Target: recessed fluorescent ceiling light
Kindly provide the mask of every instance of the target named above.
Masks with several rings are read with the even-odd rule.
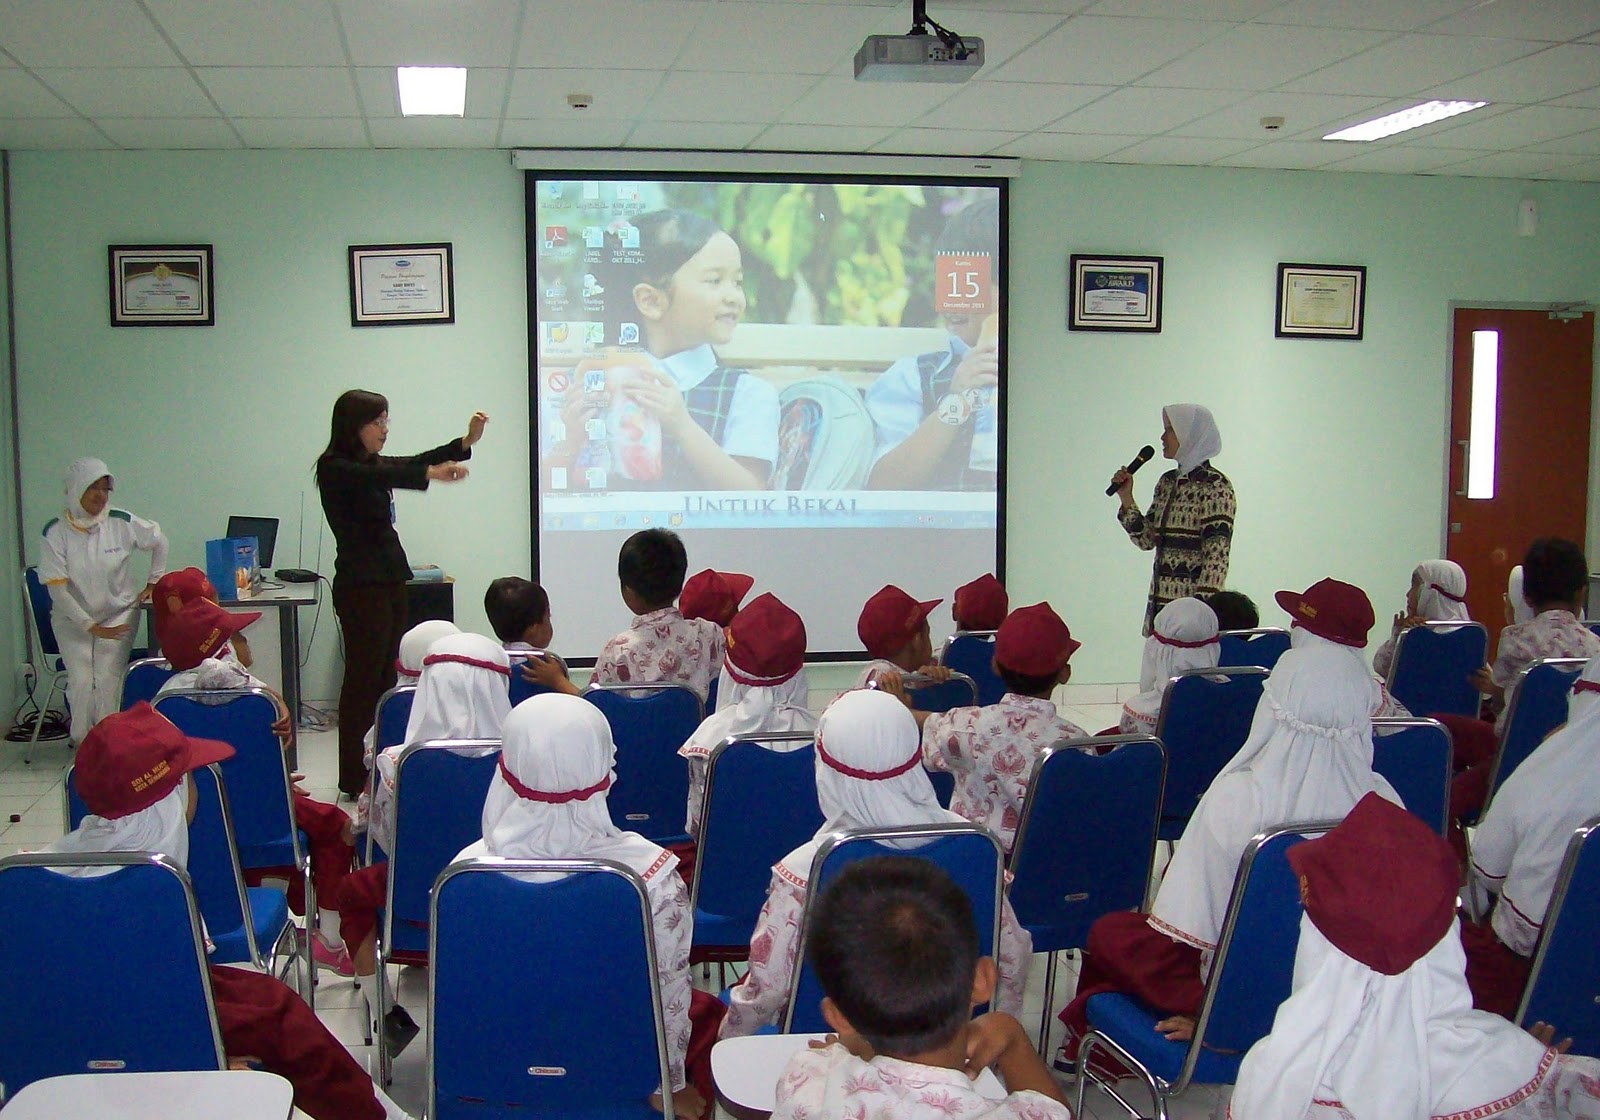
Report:
[[[1373,141],[1439,121],[1483,107],[1488,102],[1478,101],[1441,101],[1435,100],[1324,135],[1323,140],[1356,141]]]
[[[460,67],[397,67],[397,76],[402,116],[464,116],[467,70]]]

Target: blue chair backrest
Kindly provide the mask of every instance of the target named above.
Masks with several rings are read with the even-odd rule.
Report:
[[[606,686],[590,688],[583,696],[600,709],[610,725],[616,746],[616,780],[607,797],[614,824],[659,843],[686,841],[686,809],[688,789],[687,761],[676,753],[702,721],[703,712],[699,695],[685,685]]]
[[[481,839],[483,806],[499,760],[499,740],[439,740],[407,746],[397,762],[395,800],[395,850],[389,854],[388,901],[385,912],[385,945],[389,951],[420,953],[426,951],[430,891],[437,877],[465,847]],[[475,757],[455,753],[451,748],[494,748],[491,752]]]
[[[516,861],[481,859],[453,864],[440,875],[433,896],[428,1037],[430,1078],[428,1116],[433,1120],[494,1117],[660,1117],[645,1102],[667,1079],[668,1063],[656,968],[651,910],[643,883],[632,870],[608,861]],[[564,879],[530,883],[516,875],[551,870],[569,872]],[[511,984],[495,961],[518,961],[519,980]],[[494,956],[485,957],[486,931],[493,931]]]
[[[1391,783],[1408,810],[1442,835],[1447,832],[1450,785],[1453,771],[1453,750],[1449,730],[1437,721],[1430,719],[1381,718],[1373,720],[1374,736],[1373,770]]]
[[[706,714],[715,712],[717,708],[719,691],[720,677],[712,679],[709,683],[703,709]]]
[[[189,827],[190,847],[187,864],[197,903],[209,935],[220,944],[224,937],[238,932],[242,959],[251,959],[256,955],[244,882],[238,864],[229,809],[219,763],[192,770],[197,798],[195,813]],[[236,954],[225,954],[226,959],[232,959]]]
[[[1164,695],[1155,733],[1167,750],[1168,766],[1162,809],[1161,839],[1176,839],[1214,778],[1246,741],[1269,671],[1257,666],[1191,670],[1174,678]]]
[[[1600,620],[1585,619],[1583,624],[1593,633],[1600,635]]]
[[[1535,950],[1531,972],[1515,1021],[1526,1028],[1539,1021],[1556,1024],[1560,1036],[1573,1038],[1572,1053],[1600,1058],[1600,953],[1595,952],[1600,930],[1600,818],[1578,828],[1569,841],[1563,865],[1545,917],[1541,937]]]
[[[176,672],[164,658],[155,657],[137,660],[130,663],[123,677],[121,696],[121,709],[126,710],[141,702],[153,702],[157,693]]]
[[[69,768],[65,777],[64,787],[66,814],[66,830],[71,831],[76,829],[88,813],[88,808],[76,790],[75,779],[75,768]]]
[[[198,915],[185,873],[165,857],[143,852],[68,857],[43,853],[0,859],[0,1082],[8,1095],[46,1077],[102,1071],[129,1072],[226,1069],[226,1060],[215,1019]],[[117,865],[111,874],[75,878],[48,869],[65,865]]]
[[[808,738],[804,745],[781,753],[751,741],[724,743],[711,753],[694,870],[693,898],[695,909],[730,918],[747,918],[752,929],[763,903],[774,865],[792,850],[811,839],[823,823],[816,792],[814,746]]]
[[[25,580],[28,599],[40,648],[44,654],[53,657],[59,656],[59,645],[53,630],[52,619],[52,604],[48,590],[39,578],[36,567],[31,566],[25,569]]]
[[[950,823],[887,829],[859,829],[836,832],[822,842],[813,861],[802,924],[802,934],[782,1033],[808,1033],[828,1030],[819,1008],[824,993],[806,957],[805,931],[817,893],[850,864],[876,855],[929,859],[951,875],[971,901],[978,931],[980,955],[992,955],[998,936],[1003,875],[1003,852],[996,836],[975,825]],[[916,847],[894,847],[888,840],[930,838]]]
[[[234,828],[241,864],[245,869],[291,864],[298,849],[286,761],[281,743],[270,727],[278,715],[271,697],[261,689],[210,692],[177,691],[160,698],[154,707],[187,735],[224,741],[235,747],[235,755],[221,763],[223,778],[230,793]]]
[[[942,682],[934,682],[918,674],[905,674],[904,685],[910,698],[913,709],[920,712],[937,713],[947,712],[958,707],[970,707],[978,704],[978,689],[974,678],[960,672],[953,672],[949,680]]]
[[[1269,627],[1245,630],[1224,631],[1219,634],[1219,666],[1255,666],[1271,670],[1291,644],[1289,632],[1281,628]]]
[[[548,693],[551,689],[532,683],[524,678],[521,671],[524,661],[514,659],[508,681],[510,703],[513,707],[532,696]],[[546,656],[558,662],[565,668],[567,663],[557,655],[546,651]]]
[[[410,714],[416,691],[415,683],[397,684],[379,698],[375,714],[375,751],[379,751],[405,743]]]
[[[1032,932],[1035,952],[1084,946],[1091,924],[1107,912],[1142,909],[1151,876],[1166,766],[1165,751],[1157,738],[1121,736],[1101,739],[1071,740],[1046,749],[1035,766],[1011,858],[1012,881],[1007,894],[1021,924]],[[1116,745],[1108,754],[1098,755],[1081,744]]]
[[[985,706],[999,702],[1007,689],[993,667],[995,631],[959,631],[946,639],[940,655],[940,663],[953,670],[969,677],[974,681],[977,691],[977,703]]]
[[[1468,678],[1485,663],[1487,632],[1480,622],[1462,623],[1431,623],[1402,631],[1397,640],[1387,688],[1391,695],[1413,714],[1424,716],[1441,713],[1477,716],[1481,697]]]
[[[1522,671],[1509,698],[1501,745],[1496,756],[1485,809],[1508,777],[1538,746],[1551,731],[1566,721],[1571,688],[1587,661],[1581,658],[1549,658],[1535,661]]]

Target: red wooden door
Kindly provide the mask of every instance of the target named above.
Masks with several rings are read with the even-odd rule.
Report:
[[[1454,313],[1447,551],[1446,556],[1466,569],[1469,613],[1489,628],[1491,658],[1504,620],[1503,598],[1509,574],[1534,538],[1553,535],[1585,543],[1593,365],[1594,314],[1560,319],[1543,310],[1460,309]],[[1473,446],[1474,332],[1495,332],[1496,338],[1483,342],[1497,353],[1498,379],[1493,445],[1492,497],[1467,497],[1468,464],[1474,455],[1489,455],[1482,430]]]

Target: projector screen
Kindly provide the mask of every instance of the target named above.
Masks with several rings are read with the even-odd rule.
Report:
[[[609,175],[527,172],[535,576],[550,593],[558,651],[581,664],[630,621],[615,580],[617,549],[633,531],[672,528],[686,541],[690,573],[706,568],[747,573],[802,614],[813,659],[862,656],[854,622],[865,599],[885,583],[896,583],[920,599],[948,598],[957,585],[1001,567],[1004,420],[1005,181]],[[953,628],[943,607],[932,616],[935,639]]]

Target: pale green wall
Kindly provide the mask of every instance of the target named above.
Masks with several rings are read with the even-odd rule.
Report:
[[[10,719],[20,695],[17,668],[26,658],[25,636],[26,616],[23,610],[14,509],[16,495],[12,467],[12,413],[10,389],[9,322],[3,229],[0,229],[0,570],[8,574],[0,577],[0,733],[10,727]]]
[[[1364,585],[1386,615],[1416,561],[1439,550],[1449,301],[1600,299],[1600,187],[1580,185],[1299,173],[1029,164],[1011,196],[1009,569],[1014,603],[1050,597],[1086,644],[1077,661],[1080,682],[1135,677],[1147,559],[1124,540],[1101,491],[1112,468],[1157,434],[1162,403],[1199,399],[1217,412],[1227,448],[1218,464],[1236,480],[1241,504],[1233,582],[1267,603],[1271,590],[1331,573]],[[25,515],[30,537],[57,506],[61,467],[77,454],[98,453],[119,473],[119,502],[161,521],[187,563],[232,511],[283,516],[282,564],[293,561],[299,493],[308,500],[307,567],[314,559],[317,506],[309,475],[334,394],[351,385],[380,389],[392,398],[392,448],[423,448],[457,433],[474,407],[496,417],[466,485],[400,498],[400,529],[414,560],[438,562],[459,577],[458,618],[481,627],[481,589],[492,576],[528,567],[525,284],[521,180],[503,152],[253,153],[22,153],[14,156]],[[208,329],[112,329],[107,325],[105,245],[170,240],[216,244],[218,326]],[[345,244],[435,239],[455,242],[458,321],[453,327],[349,328]],[[1076,250],[1165,254],[1168,274],[1164,332],[1155,338],[1069,334],[1064,329],[1066,255]],[[1352,262],[1369,265],[1368,337],[1362,344],[1275,340],[1271,331],[1276,260]],[[309,697],[334,692],[332,612],[325,611],[306,681]],[[1541,204],[1540,236],[1514,237],[1514,205],[1527,192]],[[603,563],[596,594],[613,594]]]

